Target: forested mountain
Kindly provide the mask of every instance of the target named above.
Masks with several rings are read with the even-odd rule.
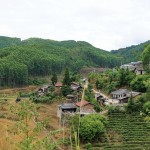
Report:
[[[16,45],[19,45],[21,43],[21,39],[19,38],[14,38],[2,36],[0,36],[0,48],[8,47]]]
[[[88,43],[83,41],[76,41],[72,40],[64,41],[57,41],[46,39],[35,38],[31,38],[21,41],[21,38],[12,38],[8,37],[0,36],[0,86],[7,85],[14,86],[19,85],[23,85],[28,83],[28,76],[46,76],[55,73],[60,74],[64,69],[68,68],[73,71],[79,71],[82,67],[86,66],[91,67],[89,66],[102,67],[108,67],[110,68],[118,66],[122,63],[134,61],[141,60],[142,53],[144,48],[150,43],[150,41],[134,46],[124,48],[114,51],[109,52],[95,47]]]
[[[137,61],[142,59],[142,53],[145,47],[149,45],[150,43],[150,41],[147,41],[147,42],[139,44],[140,45],[134,45],[129,47],[118,49],[120,50],[112,50],[111,53],[116,55],[117,56],[123,57],[122,62],[122,63],[126,63],[134,61]]]
[[[69,68],[70,70],[77,71],[84,66],[89,66],[110,67],[114,67],[120,65],[121,59],[120,57],[114,55],[109,52],[96,48],[90,44],[86,42],[82,41],[76,41],[78,42],[72,40],[68,41],[60,41],[49,40],[37,38],[30,38],[26,40],[21,41],[20,39],[16,38],[1,37],[0,44],[1,45],[0,52],[0,86],[7,85],[11,85],[11,86],[27,84],[28,80],[28,76],[44,76],[49,75],[53,73],[61,73],[65,68]]]

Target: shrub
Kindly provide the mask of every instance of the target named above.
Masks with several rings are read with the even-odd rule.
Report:
[[[123,109],[122,109],[118,106],[110,106],[108,109],[108,114],[117,113],[123,113],[124,112]]]
[[[97,139],[101,137],[105,132],[105,126],[107,123],[106,118],[98,114],[90,114],[92,115],[88,115],[82,118],[81,117],[80,131],[80,135],[81,139],[87,142],[94,141],[92,140]]]

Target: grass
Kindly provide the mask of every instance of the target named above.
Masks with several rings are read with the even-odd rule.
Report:
[[[11,128],[15,124],[17,120],[16,119],[11,113],[9,109],[11,105],[15,105],[16,108],[18,104],[15,101],[20,91],[21,92],[30,92],[36,89],[35,85],[33,88],[33,86],[31,87],[20,88],[12,89],[6,89],[0,90],[0,101],[3,101],[4,98],[8,100],[4,103],[3,104],[3,108],[0,107],[0,134],[3,136],[0,136],[0,150],[14,149],[16,148],[10,148],[10,144],[11,141],[19,141],[20,139],[20,137],[19,136],[15,136],[15,138],[13,134],[8,134],[7,129]],[[56,130],[61,129],[61,126],[59,125],[59,121],[57,117],[57,105],[61,103],[57,101],[51,104],[36,104],[38,108],[39,116],[39,120],[42,120],[46,118],[50,118],[50,121],[48,129],[51,130]],[[63,136],[61,132],[58,134],[56,134],[54,138],[57,140],[58,139]],[[45,134],[45,130],[40,136],[40,137],[44,137],[46,133]],[[8,136],[9,135],[9,139],[7,138]]]

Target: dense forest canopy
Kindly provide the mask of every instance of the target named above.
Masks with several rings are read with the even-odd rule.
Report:
[[[2,36],[0,36],[0,48],[3,48],[11,46],[18,45],[21,43],[21,39],[19,38],[14,38]]]
[[[116,55],[117,56],[123,57],[122,62],[122,63],[126,63],[134,61],[138,61],[142,59],[142,55],[144,48],[148,46],[150,43],[150,41],[147,41],[147,42],[139,44],[140,45],[134,45],[129,47],[118,49],[120,50],[112,50],[111,53]]]
[[[94,66],[95,67],[103,67],[112,68],[120,65],[122,61],[125,62],[124,60],[129,61],[133,61],[136,59],[140,60],[140,53],[142,52],[143,48],[147,43],[138,46],[138,49],[134,46],[126,50],[122,50],[110,52],[97,48],[86,42],[82,41],[76,41],[72,40],[64,41],[56,41],[47,39],[35,38],[31,38],[24,40],[17,38],[13,38],[0,36],[0,86],[7,85],[11,85],[13,86],[18,85],[22,85],[27,84],[28,76],[43,76],[52,75],[53,73],[60,74],[64,69],[68,68],[73,71],[78,71],[85,66],[88,67]],[[132,54],[136,54],[137,57],[128,57],[133,55]]]

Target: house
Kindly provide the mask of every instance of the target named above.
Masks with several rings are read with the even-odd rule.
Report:
[[[129,92],[127,89],[121,89],[111,92],[112,98],[114,99],[123,98],[121,97],[126,97]]]
[[[135,97],[141,94],[140,92],[128,91],[130,90],[124,89],[121,89],[111,92],[112,98],[118,100],[120,104],[121,103],[127,103],[129,98],[131,97]]]
[[[128,70],[132,71],[136,73],[136,75],[140,75],[145,74],[145,72],[143,68],[142,61],[138,61],[136,62],[132,62],[128,64],[121,65],[121,67],[119,68],[126,69],[130,69]]]
[[[123,96],[125,97],[120,97],[116,99],[120,102],[117,102],[122,104],[123,103],[128,103],[128,98],[130,97],[127,96]]]
[[[57,115],[60,119],[62,115],[62,113],[72,113],[76,112],[77,107],[75,107],[77,106],[72,103],[64,103],[60,105],[58,105],[57,114]]]
[[[82,87],[79,83],[73,82],[72,81],[70,87],[72,91],[79,91],[83,88]]]
[[[83,78],[82,80],[81,78],[81,82],[85,83],[87,79],[85,78]]]
[[[134,73],[135,69],[135,65],[134,67],[132,64],[124,64],[123,66],[122,64],[120,68],[123,69],[128,69],[129,71],[133,71]]]
[[[81,114],[79,115],[85,115],[93,113],[95,113],[94,107],[93,104],[92,104],[89,102],[85,100],[81,100],[81,101],[74,104],[80,109],[79,113]]]
[[[72,102],[76,102],[77,98],[77,95],[70,95],[72,94],[66,96],[66,97],[68,101]]]
[[[44,85],[46,86],[39,88],[38,92],[40,92],[47,93],[48,91],[49,86],[48,85]]]
[[[57,82],[55,85],[56,88],[61,88],[63,86],[62,82]]]
[[[141,92],[137,92],[131,91],[126,95],[129,97],[133,97],[133,98],[138,96],[141,95]]]
[[[102,95],[98,92],[96,93],[95,94],[95,99],[102,105],[103,105],[106,99],[107,98],[102,97],[104,96]]]
[[[129,91],[126,89],[121,89],[111,92],[112,97],[113,99],[117,99],[119,102],[120,103],[127,103],[128,101],[128,97],[129,99],[128,95]]]

